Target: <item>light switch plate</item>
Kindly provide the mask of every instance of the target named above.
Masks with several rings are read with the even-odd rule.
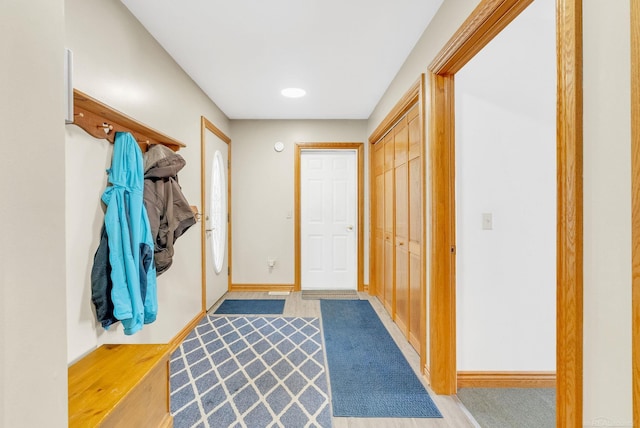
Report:
[[[482,229],[485,230],[493,230],[492,213],[483,213],[482,216]]]

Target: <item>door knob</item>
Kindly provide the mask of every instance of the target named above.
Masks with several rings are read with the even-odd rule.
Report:
[[[345,228],[349,231],[352,231],[353,229],[353,225],[349,225]]]

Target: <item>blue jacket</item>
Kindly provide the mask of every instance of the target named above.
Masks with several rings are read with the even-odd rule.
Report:
[[[104,224],[101,230],[99,246],[94,256],[94,261],[91,273],[92,298],[95,308],[97,319],[105,329],[109,329],[110,326],[118,321],[113,314],[114,310],[111,295],[112,290],[111,271],[111,266],[109,260],[108,238]]]
[[[122,322],[125,334],[130,335],[140,330],[143,325],[155,321],[157,313],[156,273],[153,258],[154,245],[150,230],[148,217],[143,202],[144,177],[142,153],[137,143],[130,133],[117,133],[115,137],[112,164],[108,172],[110,185],[102,195],[102,200],[107,206],[105,217],[105,227],[108,238],[109,260],[111,267],[111,297],[114,317]]]

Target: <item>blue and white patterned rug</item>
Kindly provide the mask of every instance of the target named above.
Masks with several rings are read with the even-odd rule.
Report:
[[[226,427],[332,427],[325,364],[319,318],[267,317],[240,317],[206,316],[171,356],[170,369],[171,412],[174,416],[174,428]]]

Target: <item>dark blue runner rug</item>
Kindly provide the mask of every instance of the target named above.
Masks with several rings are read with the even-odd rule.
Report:
[[[326,349],[334,416],[357,417],[434,418],[442,416],[368,301],[364,300],[321,300],[321,310]]]
[[[258,299],[254,300],[248,299],[236,300],[231,299],[223,301],[214,314],[221,315],[237,314],[239,315],[256,314],[282,314],[286,300],[280,299]]]

